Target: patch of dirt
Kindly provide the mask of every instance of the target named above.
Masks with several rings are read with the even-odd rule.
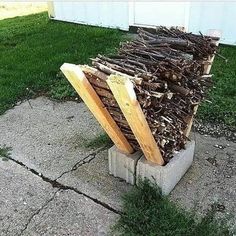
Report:
[[[26,15],[33,14],[45,11],[47,11],[47,3],[45,2],[33,2],[35,3],[25,2],[1,2],[0,5],[0,20],[13,17]]]
[[[228,140],[231,141],[236,142],[236,128],[230,127],[226,125],[222,124],[218,124],[206,123],[202,121],[198,121],[198,122],[195,121],[193,125],[193,129],[199,133],[203,135],[210,135],[213,137],[224,137]]]

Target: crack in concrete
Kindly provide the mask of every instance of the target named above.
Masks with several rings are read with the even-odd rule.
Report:
[[[91,162],[99,153],[107,149],[106,148],[104,145],[103,147],[99,148],[95,151],[94,152],[89,154],[82,159],[80,160],[76,163],[75,163],[71,169],[64,172],[55,179],[55,181],[56,181],[62,177],[64,175],[73,171],[75,171],[80,167],[85,164],[87,164]]]
[[[35,213],[31,215],[31,216],[28,220],[24,228],[20,231],[19,236],[22,235],[23,235],[24,231],[27,230],[28,227],[32,220],[36,215],[40,214],[41,211],[46,208],[48,204],[52,201],[53,201],[53,200],[58,192],[61,190],[59,188],[53,195],[53,196],[44,203]]]
[[[36,175],[42,179],[45,182],[49,183],[53,188],[57,188],[60,190],[71,190],[78,194],[88,198],[97,204],[100,205],[116,214],[122,214],[122,212],[114,208],[108,204],[99,200],[80,191],[76,188],[66,185],[64,185],[60,183],[56,180],[52,180],[49,178],[43,175],[35,170],[31,168],[30,168],[20,161],[16,160],[11,157],[8,158],[8,159],[25,168],[29,171],[35,175]],[[102,151],[101,148],[100,151]]]

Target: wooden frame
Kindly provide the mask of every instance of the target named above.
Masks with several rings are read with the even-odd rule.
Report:
[[[194,111],[192,116],[188,118],[187,122],[188,124],[186,130],[184,132],[185,136],[188,137],[191,131],[192,126],[193,124],[194,118],[197,112],[198,106],[200,105],[195,105],[195,107],[193,109]],[[213,56],[209,57],[204,66],[203,74],[208,75],[210,72],[215,56],[214,54]],[[217,41],[214,43],[218,46],[219,45],[219,41]]]
[[[121,131],[105,107],[95,91],[87,79],[82,70],[79,66],[72,64],[64,63],[60,68],[68,80],[77,92],[81,98],[93,114],[103,128],[107,133],[117,147],[119,149],[125,153],[129,154],[133,152],[133,149],[126,138]]]
[[[184,132],[185,136],[188,137],[191,131],[192,126],[193,124],[194,118],[197,112],[199,105],[195,105],[193,109],[193,114],[192,116],[188,118],[187,122],[188,124],[186,130]],[[206,74],[209,74],[211,69],[212,65],[215,55],[213,56],[207,61],[207,65],[204,65],[204,72],[202,73]]]
[[[155,140],[135,94],[133,83],[128,76],[120,74],[111,74],[106,81],[128,123],[146,158],[148,160],[159,165],[163,165],[164,161],[159,148]],[[61,70],[64,74],[93,114],[112,140],[118,149],[128,154],[134,151],[126,138],[104,105],[94,89],[87,79],[83,71],[88,72],[95,69],[88,67],[65,63],[61,66]],[[194,108],[193,116],[188,117],[186,121],[188,124],[184,134],[188,137],[190,133],[194,118],[198,108],[198,104]],[[208,59],[204,67],[204,74],[209,74],[214,59],[214,55]]]
[[[133,84],[127,77],[118,75],[109,75],[107,82],[117,102],[127,121],[139,144],[147,160],[163,166],[164,162],[161,153],[153,136],[150,129],[136,96],[134,89]]]

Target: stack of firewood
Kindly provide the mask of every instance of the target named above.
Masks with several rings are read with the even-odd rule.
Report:
[[[123,44],[116,55],[107,57],[99,55],[94,59],[92,59],[93,68],[84,70],[85,75],[120,128],[121,130],[135,150],[141,149],[135,137],[111,92],[106,82],[107,77],[112,74],[117,74],[129,77],[134,84],[137,97],[153,135],[160,149],[165,162],[168,162],[176,151],[183,149],[187,140],[186,133],[189,118],[193,115],[195,106],[199,104],[203,99],[206,91],[212,84],[211,75],[204,73],[204,66],[207,60],[215,54],[217,49],[214,38],[189,33],[185,33],[177,29],[168,29],[164,27],[160,27],[155,34],[146,31],[142,29],[138,30],[139,37],[132,41]]]

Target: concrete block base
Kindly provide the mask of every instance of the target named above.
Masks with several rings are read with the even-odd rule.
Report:
[[[116,177],[118,177],[125,180],[126,182],[131,184],[135,184],[135,180],[136,168],[137,163],[143,154],[140,152],[135,152],[134,154],[130,154],[128,155],[123,153],[116,148],[116,146],[112,146],[108,151],[109,171],[110,174]]]
[[[176,154],[174,156],[170,161],[169,163],[164,166],[160,166],[150,162],[146,160],[144,156],[138,161],[136,169],[136,175],[138,181],[140,179],[143,180],[146,178],[150,180],[151,182],[155,183],[159,186],[161,190],[163,195],[167,195],[173,190],[176,185],[186,172],[191,165],[193,161],[195,143],[196,142],[192,141],[186,144],[186,149],[182,150]]]
[[[149,161],[148,162],[140,151],[130,155],[127,155],[121,152],[114,146],[109,149],[109,173],[115,176],[125,180],[127,183],[134,184],[139,180],[144,180],[145,178],[158,185],[161,190],[163,195],[168,195],[174,188],[186,172],[191,165],[193,161],[195,142],[191,141],[186,144],[186,149],[182,150],[173,156],[169,163],[164,166],[160,166]]]

